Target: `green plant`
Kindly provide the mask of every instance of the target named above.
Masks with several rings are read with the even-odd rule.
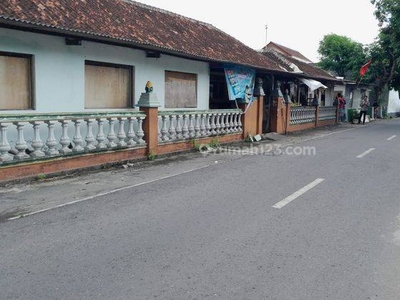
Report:
[[[248,131],[247,136],[245,140],[247,142],[253,142],[254,140],[253,141],[253,137],[250,131],[249,133]]]
[[[46,178],[46,175],[44,174],[38,174],[37,177],[38,180],[42,180]]]
[[[148,154],[147,159],[151,161],[155,159],[156,156],[152,150],[150,150]]]
[[[210,147],[212,148],[216,148],[220,147],[220,143],[218,139],[216,138],[215,138],[211,140],[209,144]]]
[[[196,151],[200,151],[201,144],[199,144],[196,140],[192,140],[193,147],[194,147]]]

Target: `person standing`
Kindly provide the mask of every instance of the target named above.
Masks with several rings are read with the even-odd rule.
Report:
[[[365,120],[368,108],[370,104],[369,100],[367,95],[364,95],[363,99],[361,101],[360,105],[361,109],[359,118],[358,123],[359,124],[361,123],[361,119],[363,119],[363,124],[365,124]]]
[[[345,101],[341,94],[342,93],[338,93],[337,97],[338,102],[339,114],[339,120],[342,122],[346,121],[345,120]]]
[[[342,96],[343,102],[343,109],[342,122],[347,122],[346,111],[346,105],[347,103],[344,97],[345,96]]]

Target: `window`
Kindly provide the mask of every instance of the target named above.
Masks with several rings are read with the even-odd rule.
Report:
[[[103,109],[108,108],[115,109],[128,108],[133,106],[133,102],[132,98],[133,92],[133,67],[129,66],[86,61],[85,66],[85,108],[92,109]]]
[[[197,108],[197,74],[183,73],[179,72],[165,71],[165,108]]]
[[[0,52],[0,110],[21,110],[32,109],[33,104],[32,97],[32,69],[31,67],[32,55],[24,55]]]

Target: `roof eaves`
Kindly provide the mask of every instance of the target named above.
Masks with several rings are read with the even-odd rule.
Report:
[[[127,46],[144,50],[153,50],[162,52],[162,53],[185,58],[191,58],[197,60],[208,62],[216,62],[226,64],[234,64],[266,71],[277,71],[263,66],[250,64],[240,63],[233,61],[212,58],[187,52],[177,49],[165,47],[155,44],[116,37],[109,35],[105,35],[93,32],[79,30],[66,28],[59,26],[55,26],[34,22],[8,17],[0,15],[0,28],[2,24],[30,31],[37,31],[49,34],[56,34],[62,36],[72,36],[98,42],[103,42],[117,44],[121,46]]]

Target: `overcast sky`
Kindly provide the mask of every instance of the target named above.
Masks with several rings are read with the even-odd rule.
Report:
[[[138,0],[136,1],[167,10],[188,17],[211,24],[234,37],[254,49],[260,49],[266,45],[266,40],[275,42],[298,51],[314,62],[320,60],[317,50],[320,42],[326,34],[332,33],[346,36],[357,42],[368,44],[373,42],[379,31],[378,23],[373,15],[374,7],[369,0],[323,0],[319,1],[313,0],[255,0],[235,1],[213,0],[190,1],[174,0]],[[267,34],[265,28],[268,24]]]

